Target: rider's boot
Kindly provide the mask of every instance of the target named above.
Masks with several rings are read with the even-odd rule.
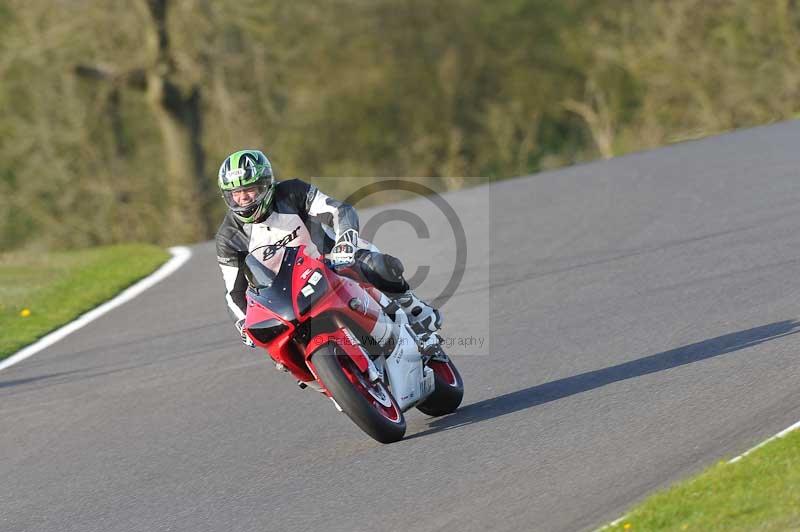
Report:
[[[442,327],[442,318],[439,311],[426,302],[419,299],[410,289],[400,294],[393,294],[390,296],[401,308],[407,316],[411,327],[414,332],[419,335],[436,332]]]
[[[404,268],[400,260],[390,255],[364,250],[358,250],[356,258],[358,266],[364,278],[385,294],[399,306],[407,316],[413,331],[418,335],[436,332],[441,328],[442,320],[439,311],[420,299],[413,293],[403,275]]]

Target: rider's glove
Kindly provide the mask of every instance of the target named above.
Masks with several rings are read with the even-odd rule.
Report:
[[[334,267],[345,267],[353,264],[358,241],[358,232],[353,229],[348,229],[338,236],[335,244],[330,254],[328,254],[328,258]]]
[[[256,347],[254,343],[247,333],[244,328],[245,321],[244,317],[235,323],[235,326],[241,337],[242,342],[245,346],[253,348]]]

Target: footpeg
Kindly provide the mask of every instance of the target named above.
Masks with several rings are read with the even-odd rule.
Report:
[[[297,380],[298,388],[303,389],[310,388],[315,390],[321,393],[325,393],[322,387],[317,381],[311,381],[305,382]]]
[[[420,350],[423,354],[432,354],[440,349],[443,338],[439,334],[435,333],[431,333],[421,336],[419,344]]]

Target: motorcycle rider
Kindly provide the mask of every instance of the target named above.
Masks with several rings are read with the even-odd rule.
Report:
[[[266,246],[294,246],[306,244],[310,250],[326,256],[334,267],[351,267],[368,282],[384,293],[407,315],[411,326],[417,334],[438,331],[442,320],[439,312],[414,294],[403,276],[403,265],[397,258],[381,253],[370,243],[358,237],[359,221],[355,208],[329,197],[312,185],[297,179],[279,182],[275,180],[270,161],[260,150],[248,149],[234,152],[223,161],[218,174],[218,185],[228,210],[216,235],[217,258],[225,284],[227,305],[235,320],[235,325],[245,345],[253,347],[253,343],[244,330],[247,282],[241,267],[249,251]]]

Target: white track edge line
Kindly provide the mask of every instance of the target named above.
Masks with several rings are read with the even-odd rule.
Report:
[[[760,448],[773,441],[779,439],[796,430],[800,429],[800,420],[792,425],[783,430],[746,451],[740,455],[735,457],[727,462],[727,464],[733,464]],[[598,531],[605,530],[618,524],[630,514],[626,514],[612,522],[596,530]]]
[[[778,433],[764,441],[755,446],[738,456],[728,461],[728,464],[736,463],[737,462],[754,451],[775,440],[781,438],[785,436],[791,432],[800,428],[800,420],[798,422],[790,426]]]
[[[601,532],[617,525],[621,522],[628,517],[629,513],[627,513],[615,520],[595,530],[595,532]]]
[[[115,308],[131,300],[173,273],[185,263],[191,256],[191,250],[187,247],[180,246],[169,248],[172,258],[153,273],[132,285],[110,300],[83,314],[73,321],[52,332],[0,362],[0,371],[20,362],[43,350],[90,323]]]

